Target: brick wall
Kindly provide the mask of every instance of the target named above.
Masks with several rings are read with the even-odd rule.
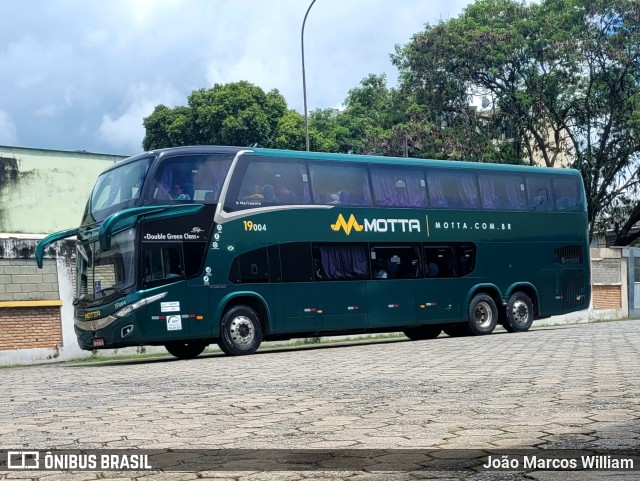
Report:
[[[40,307],[28,308],[21,307],[17,308],[0,308],[0,350],[44,348],[58,347],[62,346],[61,318],[59,307]]]
[[[621,285],[594,285],[592,294],[593,296],[593,307],[595,310],[606,309],[618,309],[622,307],[621,303],[622,299]]]
[[[12,259],[0,258],[0,301],[12,301],[55,300],[59,299],[59,292],[56,262],[53,260],[46,259],[44,263],[43,269],[38,269],[33,259]]]

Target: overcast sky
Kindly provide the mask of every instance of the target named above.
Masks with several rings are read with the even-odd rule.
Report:
[[[3,0],[0,17],[0,145],[124,154],[139,153],[144,132],[142,122],[160,102],[169,106],[184,105],[191,91],[218,83],[247,80],[267,90],[276,88],[283,94],[290,108],[303,112],[300,48],[300,29],[309,0]],[[397,83],[397,73],[389,58],[396,44],[404,44],[426,24],[457,16],[470,0],[317,0],[308,17],[305,32],[305,58],[309,109],[339,107],[350,90],[370,73],[386,73],[391,86]]]

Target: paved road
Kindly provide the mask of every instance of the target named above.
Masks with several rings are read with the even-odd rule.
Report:
[[[546,448],[640,448],[640,321],[626,321],[542,329],[523,334],[495,334],[485,337],[447,338],[419,342],[401,341],[263,352],[247,357],[205,356],[191,361],[153,360],[99,364],[35,366],[0,370],[0,448],[146,448],[150,449],[179,448],[460,448],[493,449],[540,446]],[[453,473],[370,473],[334,472],[267,472],[141,473],[139,480],[218,478],[255,481],[266,479],[377,479],[494,479],[487,473],[463,477]],[[53,474],[0,473],[0,479],[39,478],[43,481],[96,479],[99,473]],[[585,479],[585,473],[534,472],[526,476],[501,474],[497,479]],[[637,479],[637,473],[616,473],[612,479]],[[105,479],[119,475],[113,472],[100,474]]]

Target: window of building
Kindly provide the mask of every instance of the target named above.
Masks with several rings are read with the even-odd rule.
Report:
[[[480,204],[477,185],[474,174],[462,171],[458,171],[439,169],[427,169],[427,183],[429,195],[429,206],[437,208],[466,209],[472,209],[479,208]]]
[[[310,169],[314,203],[348,206],[371,206],[371,199],[367,170],[365,166],[359,165],[349,165],[345,163],[332,163],[310,164]]]
[[[372,245],[370,254],[371,264],[371,269],[374,279],[413,279],[422,277],[422,271],[420,259],[420,248],[416,245],[406,244],[400,245]]]
[[[526,210],[526,199],[525,184],[522,176],[510,175],[484,174],[479,174],[478,178],[480,189],[482,207],[486,209],[497,210]]]
[[[370,170],[371,174],[371,179],[376,206],[395,207],[426,207],[427,203],[426,192],[426,186],[423,172],[418,169],[410,169],[396,168],[372,166]]]

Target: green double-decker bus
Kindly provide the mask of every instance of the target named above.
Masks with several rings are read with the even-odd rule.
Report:
[[[589,243],[585,193],[580,175],[576,170],[229,147],[200,146],[172,148],[143,153],[117,163],[100,175],[90,197],[80,227],[50,235],[40,243],[35,253],[39,265],[52,242],[77,236],[75,328],[80,346],[86,350],[160,344],[178,358],[195,358],[211,343],[217,343],[226,354],[253,354],[263,340],[398,331],[415,340],[435,338],[443,331],[451,336],[490,334],[499,322],[510,332],[527,331],[535,319],[587,308],[590,301]]]

